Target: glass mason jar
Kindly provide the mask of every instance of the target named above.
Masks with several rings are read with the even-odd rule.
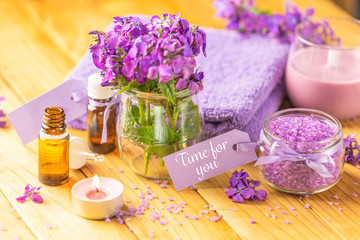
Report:
[[[326,113],[316,110],[300,108],[287,109],[277,112],[270,116],[265,120],[262,132],[260,138],[262,144],[260,148],[267,160],[267,164],[260,164],[260,169],[263,179],[271,186],[281,191],[298,194],[311,194],[324,191],[332,187],[339,181],[344,170],[344,154],[345,150],[341,125],[337,119]],[[320,124],[322,129],[332,129],[330,136],[325,135],[323,140],[315,141],[318,136],[316,136],[313,126],[307,126],[306,119],[296,126],[292,126],[282,119],[290,119],[295,117],[302,119],[309,117],[312,122],[316,122]],[[293,140],[289,137],[285,139],[277,134],[288,126],[294,131],[301,132],[307,132],[304,136],[310,136],[304,141],[299,141]],[[279,121],[278,129],[274,129],[274,121]]]
[[[340,42],[330,37],[326,39],[326,43],[319,42],[318,34],[321,29],[308,26],[308,22],[298,25],[295,31],[295,37],[290,48],[286,69],[286,86],[287,94],[295,107],[318,109],[334,116],[339,119],[347,119],[355,117],[360,114],[360,104],[358,104],[358,100],[360,89],[360,68],[355,66],[360,66],[360,21],[348,18],[338,18],[335,17],[326,19],[335,33],[340,38]]]
[[[197,96],[192,94],[187,90],[176,93],[176,99],[174,103],[168,101],[164,95],[130,90],[121,94],[120,112],[117,123],[117,145],[121,156],[129,167],[138,175],[151,179],[169,179],[170,177],[163,160],[163,157],[195,144],[200,141],[202,130],[202,118],[199,109]]]

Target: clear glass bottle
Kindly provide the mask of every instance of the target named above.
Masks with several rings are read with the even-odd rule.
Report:
[[[275,113],[267,118],[264,123],[264,127],[260,137],[262,144],[260,148],[264,156],[275,156],[265,164],[260,165],[261,174],[265,181],[271,186],[281,191],[297,194],[311,194],[324,191],[335,185],[340,179],[344,170],[344,154],[345,150],[341,125],[339,121],[331,115],[317,110],[300,108],[286,109]],[[320,140],[318,133],[314,125],[321,124],[321,133],[324,137]],[[292,121],[293,118],[303,119],[303,121]],[[285,138],[280,136],[286,131]],[[291,137],[301,135],[307,137]],[[306,122],[306,118],[312,118]],[[273,124],[277,121],[278,124]]]
[[[202,117],[197,96],[192,94],[186,90],[176,93],[176,99],[175,103],[169,102],[165,96],[161,94],[143,92],[130,90],[121,94],[121,107],[117,125],[117,145],[122,158],[126,163],[137,175],[151,179],[169,179],[170,176],[164,162],[163,157],[198,143],[201,139],[202,127]]]
[[[50,107],[45,109],[43,117],[42,127],[39,133],[38,142],[39,159],[38,170],[39,181],[46,185],[59,185],[67,182],[69,175],[69,136],[65,122],[65,113],[63,109],[58,107]]]
[[[116,132],[115,128],[116,124],[116,104],[112,102],[111,103],[114,92],[111,87],[101,87],[101,77],[99,73],[97,73],[90,76],[88,80],[88,89],[89,103],[87,107],[87,120],[88,138],[88,142],[90,150],[94,152],[103,154],[108,153],[114,150],[116,146]],[[105,123],[105,130],[104,127],[104,121]],[[104,133],[106,136],[103,137]],[[102,138],[104,140],[102,143]]]

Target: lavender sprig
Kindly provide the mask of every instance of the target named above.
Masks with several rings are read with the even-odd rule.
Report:
[[[295,29],[299,24],[303,24],[298,33],[306,40],[319,44],[329,43],[334,41],[338,44],[340,43],[340,39],[334,36],[334,32],[327,21],[319,22],[313,22],[311,18],[314,14],[314,8],[306,8],[303,13],[300,8],[289,1],[285,2],[285,15],[277,14],[273,14],[259,10],[255,5],[255,1],[251,0],[214,0],[214,7],[217,9],[216,16],[228,20],[227,29],[236,30],[244,34],[256,33],[269,36],[270,37],[283,42],[292,42],[295,38]]]
[[[356,139],[356,135],[350,133],[345,139],[344,137],[345,151],[345,162],[354,165],[356,165],[360,159],[360,148]],[[355,155],[355,150],[358,153],[356,154]]]
[[[262,200],[266,198],[267,194],[265,190],[256,190],[257,187],[260,186],[260,181],[253,180],[251,179],[247,179],[250,175],[246,172],[244,172],[244,168],[243,170],[242,168],[240,172],[234,171],[231,178],[230,179],[230,184],[229,188],[226,193],[228,197],[228,198],[232,199],[233,202],[239,203],[243,203],[245,198],[246,199],[251,199],[255,201]]]

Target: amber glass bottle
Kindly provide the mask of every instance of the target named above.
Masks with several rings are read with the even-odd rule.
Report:
[[[43,117],[42,127],[41,128],[38,139],[39,153],[39,158],[38,175],[39,179],[43,184],[50,185],[59,185],[68,181],[69,173],[69,136],[65,122],[65,113],[63,109],[58,107],[50,107],[45,109]]]
[[[114,150],[116,146],[115,142],[116,140],[116,104],[111,101],[114,93],[113,89],[110,87],[101,87],[101,78],[100,74],[94,74],[89,77],[88,82],[88,89],[89,103],[87,109],[87,120],[88,142],[90,150],[94,152],[103,154],[108,153]]]

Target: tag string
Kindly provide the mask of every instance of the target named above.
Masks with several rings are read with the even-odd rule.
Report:
[[[89,99],[89,102],[90,104],[95,106],[96,107],[102,107],[106,106],[106,108],[104,112],[103,121],[103,127],[102,131],[101,144],[106,142],[107,140],[107,124],[110,112],[110,107],[117,103],[118,103],[120,98],[118,96],[116,92],[109,102],[100,102]]]

